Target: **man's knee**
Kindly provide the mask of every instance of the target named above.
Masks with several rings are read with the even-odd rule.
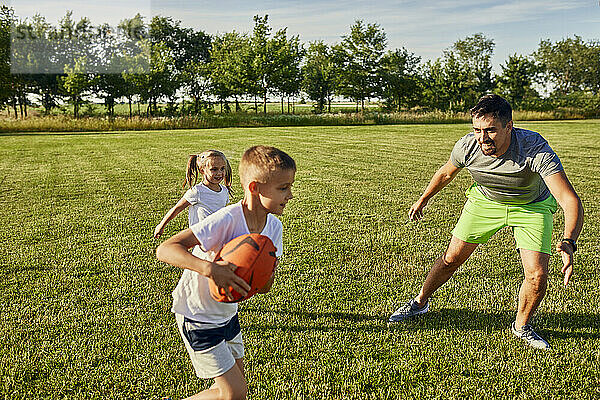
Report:
[[[547,272],[543,270],[537,270],[533,271],[530,271],[525,274],[525,278],[527,282],[531,285],[535,287],[543,287],[546,285],[548,276]]]
[[[441,256],[442,268],[449,270],[455,270],[464,262],[455,254],[447,252],[446,252]]]

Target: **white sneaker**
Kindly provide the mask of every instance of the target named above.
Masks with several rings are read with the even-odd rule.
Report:
[[[513,322],[511,326],[511,330],[514,335],[524,340],[529,346],[539,349],[550,349],[549,343],[540,336],[534,331],[530,325],[525,325],[519,330],[515,330],[515,322]]]
[[[403,306],[399,308],[390,316],[388,320],[388,324],[400,322],[408,318],[423,314],[427,312],[429,308],[429,301],[421,308],[413,298]]]

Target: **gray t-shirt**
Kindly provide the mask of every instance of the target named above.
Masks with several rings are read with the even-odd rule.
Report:
[[[458,168],[467,168],[482,193],[489,199],[506,204],[526,204],[545,200],[550,194],[549,190],[542,179],[563,170],[560,160],[544,138],[539,133],[514,127],[511,134],[511,142],[506,152],[499,157],[485,156],[475,138],[473,133],[469,133],[457,141],[452,151],[450,160]]]

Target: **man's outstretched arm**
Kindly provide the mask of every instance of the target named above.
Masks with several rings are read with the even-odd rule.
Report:
[[[409,211],[409,220],[421,219],[423,215],[423,209],[431,198],[449,183],[451,182],[461,169],[461,168],[456,167],[449,159],[446,164],[439,168],[437,172],[433,176],[427,187],[419,199],[412,206]]]
[[[556,250],[560,253],[563,261],[563,267],[561,271],[564,273],[564,284],[567,285],[573,272],[573,247],[567,242],[562,241],[563,238],[568,239],[577,240],[582,229],[584,217],[584,212],[582,204],[579,198],[563,170],[544,178],[544,181],[564,212],[564,217],[565,223],[563,236],[556,246]]]

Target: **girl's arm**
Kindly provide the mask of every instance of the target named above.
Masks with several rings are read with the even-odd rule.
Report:
[[[186,208],[191,205],[186,199],[182,197],[177,204],[173,207],[167,212],[162,220],[156,227],[154,233],[154,238],[158,238],[162,235],[165,225],[170,221],[177,215]]]
[[[251,287],[240,277],[233,272],[237,267],[225,261],[212,262],[201,259],[191,254],[188,249],[200,244],[198,240],[191,229],[186,229],[159,245],[156,251],[156,255],[159,260],[177,267],[194,271],[213,280],[218,287],[224,289],[227,297],[231,300],[233,299],[229,288],[231,287],[244,297]]]

